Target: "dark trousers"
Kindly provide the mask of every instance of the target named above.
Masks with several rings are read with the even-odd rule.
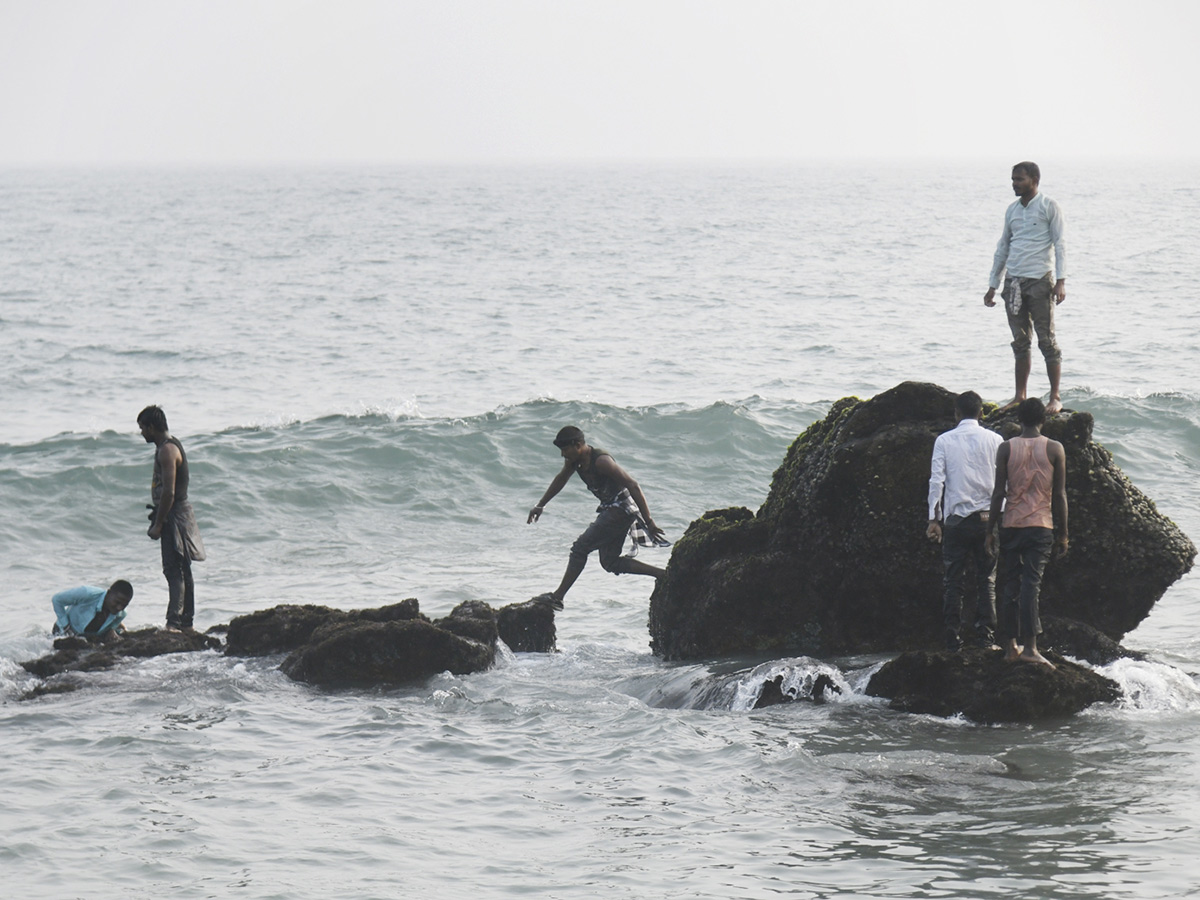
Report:
[[[962,625],[962,605],[967,561],[973,562],[976,592],[976,607],[974,627],[979,637],[990,644],[996,624],[996,599],[995,592],[996,562],[986,551],[986,528],[982,514],[978,512],[966,517],[948,516],[943,525],[942,546],[944,577],[943,614],[946,629],[957,635]]]
[[[165,533],[160,540],[163,572],[168,583],[169,599],[166,617],[167,625],[178,628],[189,628],[193,626],[194,606],[194,585],[191,567],[191,560],[186,553],[177,552],[174,541]]]
[[[1004,637],[1025,641],[1041,633],[1039,613],[1039,597],[1041,580],[1053,546],[1053,530],[1049,528],[1027,527],[1023,528],[1002,528],[1000,532],[1000,571],[1002,586],[1000,621]]]

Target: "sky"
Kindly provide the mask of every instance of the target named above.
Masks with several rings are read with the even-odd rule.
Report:
[[[1042,0],[1038,2],[823,0],[711,2],[707,0],[337,0],[0,0],[0,165],[488,162],[576,160],[735,160],[1112,158],[1200,159],[1200,2]]]

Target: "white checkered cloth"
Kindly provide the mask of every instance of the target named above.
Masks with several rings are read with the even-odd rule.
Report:
[[[633,516],[629,531],[629,537],[633,543],[629,555],[636,556],[639,547],[665,547],[670,546],[671,542],[660,536],[651,534],[636,503],[633,499],[628,488],[624,488],[611,502],[602,504],[598,509],[603,509],[616,507]]]

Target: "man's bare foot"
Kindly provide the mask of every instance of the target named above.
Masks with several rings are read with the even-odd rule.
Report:
[[[1059,398],[1055,397],[1050,399],[1045,408],[1046,415],[1052,415],[1062,412],[1063,408],[1062,402]]]
[[[1010,639],[1005,646],[1005,653],[1004,660],[1007,662],[1012,662],[1017,660],[1023,649],[1023,647],[1017,644],[1016,639]]]
[[[1006,412],[1016,408],[1022,402],[1026,399],[1024,396],[1015,396],[1015,397],[1002,406],[1001,406],[999,411]]]
[[[1043,656],[1035,649],[1031,648],[1027,648],[1016,658],[1022,662],[1026,662],[1035,663],[1047,666],[1052,670],[1056,668],[1052,663]]]

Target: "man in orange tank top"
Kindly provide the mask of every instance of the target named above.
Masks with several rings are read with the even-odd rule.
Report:
[[[1023,429],[1021,434],[1003,443],[997,450],[995,487],[992,495],[988,549],[994,554],[999,544],[1000,553],[999,576],[1002,588],[997,620],[1007,639],[1006,659],[1053,665],[1038,652],[1036,640],[1040,632],[1039,597],[1041,578],[1053,548],[1059,558],[1068,552],[1068,508],[1065,488],[1066,464],[1063,445],[1040,434],[1047,410],[1038,398],[1028,398],[1018,406],[1018,417]]]

